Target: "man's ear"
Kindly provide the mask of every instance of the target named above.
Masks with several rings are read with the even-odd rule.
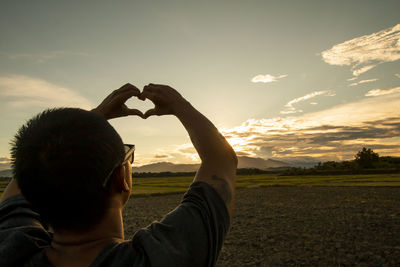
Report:
[[[115,188],[117,192],[121,192],[125,191],[126,192],[130,190],[129,186],[126,180],[126,172],[125,167],[124,165],[120,165],[115,169],[114,174],[115,175],[113,185],[114,183],[114,188]]]

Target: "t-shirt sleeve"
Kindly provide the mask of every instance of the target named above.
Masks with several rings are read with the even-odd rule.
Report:
[[[47,226],[41,219],[39,214],[32,210],[31,206],[22,195],[17,195],[9,198],[0,203],[0,266],[19,266],[34,254],[38,252],[42,247],[48,245],[51,239],[50,235],[47,231]]]
[[[203,182],[195,182],[190,187],[179,206],[167,215],[159,222],[153,223],[146,228],[138,231],[135,235],[132,241],[134,247],[141,247],[147,255],[147,257],[153,266],[214,266],[217,259],[230,224],[228,211],[222,199],[212,186]]]

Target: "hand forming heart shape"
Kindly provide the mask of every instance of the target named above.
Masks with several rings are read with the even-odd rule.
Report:
[[[150,116],[157,115],[157,116],[169,114],[173,114],[173,110],[175,105],[185,99],[174,89],[165,85],[150,84],[144,87],[143,92],[142,92],[136,87],[128,83],[114,91],[102,101],[100,105],[91,111],[99,113],[107,119],[109,119],[131,115],[136,115],[146,120]],[[137,109],[129,109],[125,103],[125,101],[134,96],[143,101],[147,99],[154,103],[155,106],[144,113]]]

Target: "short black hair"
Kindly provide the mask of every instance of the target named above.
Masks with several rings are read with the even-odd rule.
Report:
[[[102,117],[96,113],[74,108],[59,108],[45,110],[31,119],[19,129],[11,144],[11,153],[13,174],[17,181],[23,195],[44,220],[55,229],[76,230],[82,230],[87,229],[99,222],[108,207],[109,199],[109,190],[103,188],[102,183],[108,174],[124,160],[124,148],[121,138],[112,126]]]

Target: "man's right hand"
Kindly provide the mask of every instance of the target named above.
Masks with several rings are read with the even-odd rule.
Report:
[[[143,113],[136,109],[131,109],[126,106],[125,102],[130,98],[134,96],[138,97],[140,93],[139,89],[131,84],[127,83],[120,88],[114,91],[104,99],[100,105],[91,111],[101,115],[108,120],[109,119],[127,116],[131,115],[135,115],[139,116],[143,118]]]
[[[149,110],[144,113],[143,118],[147,118],[154,115],[160,116],[163,115],[177,115],[178,109],[184,105],[188,103],[176,90],[167,85],[153,84],[150,83],[149,85],[145,86],[142,93],[137,97],[142,100],[149,99],[154,103],[155,107]]]

